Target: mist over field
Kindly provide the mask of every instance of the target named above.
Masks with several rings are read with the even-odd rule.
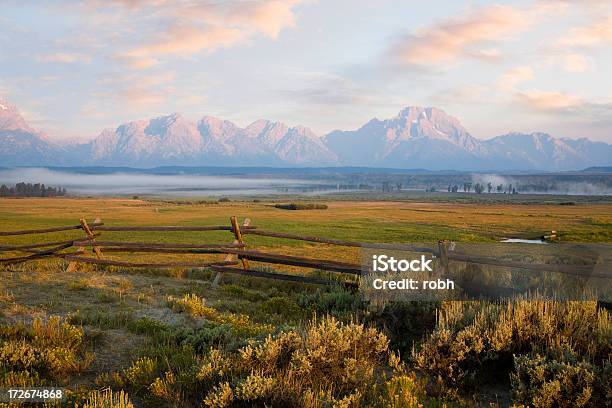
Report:
[[[511,191],[513,187],[520,194],[607,196],[612,195],[612,174],[577,174],[555,173],[529,174],[460,173],[448,174],[432,172],[403,172],[391,169],[339,168],[313,169],[231,168],[194,168],[188,167],[145,169],[125,168],[58,168],[23,167],[0,170],[0,184],[11,186],[21,182],[34,184],[42,183],[49,187],[66,188],[69,195],[143,195],[183,197],[241,195],[298,194],[309,195],[316,194],[384,192],[386,184],[396,191],[399,185],[402,192],[433,191],[446,193],[448,186],[458,186],[458,193],[464,193],[464,186],[471,183],[470,193],[475,194],[475,186],[478,182],[484,186],[484,195],[488,194],[487,186],[490,182],[493,194],[499,193],[496,187],[501,186],[501,192]]]
[[[43,168],[20,168],[16,169],[0,170],[0,184],[13,185],[20,182],[33,183],[43,183],[48,186],[63,187],[67,189],[69,194],[88,195],[161,195],[184,196],[282,193],[294,189],[306,188],[313,184],[309,181],[279,178],[256,178],[245,176],[182,175],[132,174],[120,172],[105,174],[88,174],[60,171]]]
[[[510,186],[515,187],[520,193],[562,195],[612,195],[612,175],[608,176],[601,176],[590,181],[555,180],[553,175],[549,176],[549,180],[543,180],[541,176],[529,178],[529,176],[516,177],[496,174],[474,174],[472,177],[474,183],[480,183],[486,186],[490,182],[495,193],[497,185],[502,185],[506,189]]]

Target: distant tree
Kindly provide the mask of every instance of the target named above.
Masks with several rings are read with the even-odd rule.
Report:
[[[401,182],[397,182],[396,185],[397,191],[401,191],[402,187],[402,183]]]
[[[458,192],[459,188],[459,186],[458,185],[454,185],[452,188],[452,192],[454,193]]]
[[[489,182],[487,184],[487,190],[489,194],[490,194],[493,188],[492,184],[493,183]]]
[[[501,184],[497,185],[496,189],[498,193],[501,193],[503,190],[503,186],[504,185]]]
[[[47,197],[62,196],[66,195],[66,188],[58,188],[49,186],[39,183],[34,184],[21,182],[12,187],[9,187],[5,185],[0,186],[0,197]]]
[[[474,187],[476,193],[481,195],[484,190],[484,185],[480,183],[476,183]]]

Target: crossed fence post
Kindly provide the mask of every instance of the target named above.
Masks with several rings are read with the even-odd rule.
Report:
[[[231,216],[230,220],[235,239],[234,238],[233,244],[244,244],[239,224],[236,216]],[[212,284],[214,287],[218,286],[222,278],[223,274],[222,272],[217,272]],[[248,260],[239,256],[238,257],[242,262],[244,270],[248,270],[249,268]],[[224,261],[230,261],[234,260],[234,254],[227,254]],[[251,221],[249,218],[245,218],[242,225],[244,227],[248,227]]]
[[[95,245],[95,238],[96,234],[92,232],[85,218],[81,218],[80,223],[81,227],[85,233],[88,241],[92,242],[92,247],[98,259],[102,259],[102,253],[100,247]],[[67,265],[66,272],[69,273],[76,271],[77,261],[73,260]],[[81,254],[85,252],[85,248],[81,245],[77,250],[76,254]],[[94,220],[94,224],[98,224],[101,223],[101,219],[97,218]]]

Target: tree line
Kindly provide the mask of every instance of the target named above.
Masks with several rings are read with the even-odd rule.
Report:
[[[14,186],[0,185],[0,197],[45,197],[66,196],[66,188],[45,186],[45,184],[37,183],[36,184],[20,182]]]
[[[463,192],[472,192],[472,186],[477,194],[481,194],[486,191],[491,194],[494,190],[498,193],[509,194],[518,194],[517,188],[511,184],[505,186],[502,184],[495,186],[490,182],[485,185],[482,183],[477,183],[473,185],[471,182],[463,183]],[[458,184],[452,185],[448,184],[448,192],[458,192],[460,188]]]

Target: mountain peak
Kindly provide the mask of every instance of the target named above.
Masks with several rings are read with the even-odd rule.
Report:
[[[283,123],[279,122],[275,122],[263,119],[259,119],[246,127],[245,132],[248,137],[256,139],[269,148],[273,149],[282,138],[286,135],[289,130],[289,127]]]
[[[188,121],[183,116],[177,113],[172,114],[158,117],[149,120],[147,125],[145,129],[144,128],[144,133],[150,135],[158,135],[166,132],[169,128],[177,126],[188,126]]]
[[[0,99],[0,130],[35,132],[27,123],[15,105],[12,104],[7,101]]]
[[[447,113],[442,110],[438,108],[432,107],[409,106],[400,110],[397,116],[399,118],[404,118],[408,117],[424,119],[431,120],[433,116],[441,117],[442,116],[451,117]]]
[[[291,128],[290,130],[302,135],[313,138],[318,138],[314,132],[309,128],[305,126],[301,125],[297,125],[297,126]]]
[[[401,109],[398,114],[397,116],[400,117],[404,117],[416,115],[419,115],[425,112],[428,108],[416,106],[408,106],[406,107]]]
[[[227,139],[234,135],[240,129],[235,124],[229,121],[221,119],[211,116],[205,116],[198,122],[197,127],[201,134],[218,139]]]
[[[272,123],[271,121],[264,119],[259,119],[248,125],[245,129],[246,133],[249,137],[256,137],[260,135],[265,129],[269,128],[269,127]]]
[[[339,156],[341,161],[353,165],[361,165],[366,162],[383,166],[389,165],[401,167],[408,162],[419,167],[431,167],[432,163],[426,164],[432,157],[432,150],[442,150],[444,154],[439,157],[448,160],[463,160],[477,154],[480,147],[479,141],[472,137],[463,127],[457,119],[436,108],[428,107],[409,106],[399,111],[398,115],[389,119],[381,120],[373,119],[356,131],[335,131],[329,134],[324,138],[329,148]]]

